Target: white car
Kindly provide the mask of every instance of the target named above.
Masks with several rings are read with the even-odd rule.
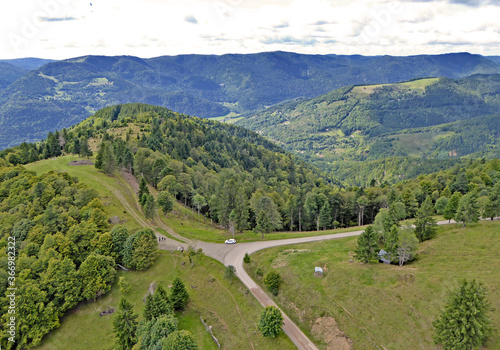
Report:
[[[225,244],[235,244],[236,242],[236,240],[234,239],[229,239],[225,241]]]

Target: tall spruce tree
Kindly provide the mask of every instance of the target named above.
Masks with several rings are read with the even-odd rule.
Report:
[[[122,298],[119,305],[119,309],[118,314],[113,321],[113,327],[116,339],[116,345],[118,349],[123,350],[130,350],[135,345],[137,341],[136,337],[137,325],[137,321],[138,315],[133,313],[133,305],[128,301],[124,298]]]
[[[476,349],[480,347],[492,331],[488,315],[488,311],[490,307],[486,297],[486,291],[482,284],[474,280],[470,282],[463,280],[459,287],[450,293],[444,310],[440,317],[433,323],[435,330],[434,338],[436,342],[442,344],[443,350],[465,350]]]
[[[377,245],[378,238],[373,226],[369,225],[365,230],[358,238],[357,243],[357,247],[355,251],[357,259],[363,262],[368,263],[373,262],[377,260],[378,250],[378,243]]]
[[[171,292],[169,297],[173,307],[176,311],[183,310],[187,304],[189,297],[189,295],[183,283],[177,276],[172,283],[172,287]]]
[[[150,194],[149,189],[147,185],[147,183],[144,177],[141,177],[138,194],[139,203],[140,203],[142,207],[144,205],[144,201],[148,198],[143,196],[145,194]]]

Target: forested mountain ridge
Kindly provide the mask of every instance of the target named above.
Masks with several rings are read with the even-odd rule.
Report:
[[[474,189],[481,191],[496,184],[500,178],[498,161],[464,160],[458,164],[447,164],[451,169],[406,180],[392,186],[384,182],[379,188],[375,177],[364,187],[344,187],[342,179],[334,180],[331,176],[327,177],[316,168],[284,151],[257,134],[240,127],[179,114],[161,107],[139,104],[129,104],[107,107],[73,128],[49,134],[47,139],[37,145],[27,144],[0,152],[0,156],[11,163],[27,163],[42,158],[57,157],[64,152],[87,156],[96,151],[96,167],[109,174],[122,170],[132,173],[142,183],[138,198],[145,212],[154,209],[154,202],[161,209],[163,200],[174,197],[228,228],[232,223],[237,230],[253,229],[262,233],[287,228],[291,231],[317,228],[342,227],[371,222],[379,210],[400,202],[399,216],[410,219],[427,196],[432,194],[434,201],[443,195],[447,197],[459,188],[462,194]],[[161,192],[156,199],[151,196],[145,186],[147,182]],[[464,176],[468,169],[475,169],[469,173]],[[152,207],[147,208],[148,200]]]
[[[500,148],[500,75],[476,75],[460,79],[438,78],[423,79],[396,84],[353,86],[338,89],[314,99],[275,106],[251,115],[247,118],[239,120],[237,124],[252,129],[323,168],[339,170],[348,161],[373,161],[390,157],[413,157],[429,159],[452,159],[473,154],[490,157],[496,157]]]
[[[8,59],[0,59],[0,62],[4,62],[12,65],[18,67],[28,70],[31,70],[36,69],[46,64],[54,61],[55,60],[30,57],[26,57],[28,58]]]
[[[82,120],[103,107],[119,103],[141,102],[163,106],[179,112],[202,117],[226,116],[231,112],[240,113],[256,110],[288,100],[311,98],[340,87],[355,84],[380,83],[392,83],[418,77],[436,76],[461,77],[479,73],[500,73],[499,65],[481,56],[464,53],[432,56],[423,55],[406,57],[374,56],[307,55],[284,52],[268,52],[255,54],[241,55],[232,54],[219,56],[195,55],[166,56],[148,59],[126,56],[107,57],[101,56],[89,56],[48,63],[32,71],[13,83],[0,94],[0,149],[26,141],[31,142],[43,138],[48,131],[68,127]]]

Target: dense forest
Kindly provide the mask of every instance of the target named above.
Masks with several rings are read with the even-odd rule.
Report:
[[[475,75],[470,77],[455,80],[444,78],[415,80],[399,84],[355,86],[342,88],[311,100],[275,106],[240,120],[236,123],[258,132],[312,163],[329,172],[340,170],[336,175],[345,174],[352,165],[345,161],[359,162],[372,161],[396,157],[409,159],[413,162],[422,162],[422,158],[429,160],[441,159],[446,160],[459,158],[463,156],[497,158],[500,147],[500,119],[497,114],[500,106],[500,75]],[[376,176],[378,182],[394,180],[393,173],[399,173],[397,168],[387,168],[388,177]],[[365,177],[358,185],[364,185],[372,179]],[[439,170],[430,166],[427,170]]]
[[[52,134],[38,146],[24,144],[15,149],[4,150],[0,155],[11,162],[26,162],[35,159],[57,156],[63,152],[90,155],[90,144],[97,151],[96,166],[109,174],[122,170],[133,173],[137,179],[158,189],[162,200],[156,203],[156,208],[161,209],[164,198],[175,198],[225,227],[233,226],[239,231],[249,229],[264,233],[276,230],[309,230],[352,226],[372,223],[380,209],[392,207],[400,219],[412,218],[428,196],[432,196],[433,206],[441,196],[448,198],[455,192],[466,193],[475,189],[482,200],[483,210],[491,188],[499,181],[499,161],[467,160],[449,165],[450,169],[412,179],[406,178],[392,186],[385,182],[379,185],[375,179],[361,187],[346,186],[341,179],[332,179],[254,133],[239,127],[186,116],[159,107],[137,104],[108,107],[74,128]],[[148,198],[141,191],[139,200],[143,206]],[[150,198],[149,211],[155,209],[154,198]]]
[[[110,229],[105,207],[99,200],[97,191],[86,187],[65,173],[50,172],[39,176],[20,167],[8,166],[4,161],[0,168],[0,249],[2,253],[0,259],[0,294],[1,324],[0,333],[3,340],[13,336],[17,341],[4,343],[4,348],[26,349],[40,344],[42,337],[60,325],[60,318],[81,301],[94,300],[110,290],[115,277],[117,262],[134,269],[145,269],[155,260],[157,245],[156,238],[151,230],[145,230],[130,234],[126,228],[117,226]],[[15,294],[15,315],[11,311],[12,293]],[[16,326],[9,326],[14,315]],[[6,288],[17,288],[14,292]]]

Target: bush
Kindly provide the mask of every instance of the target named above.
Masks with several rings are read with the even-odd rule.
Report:
[[[263,281],[266,286],[273,295],[278,295],[279,289],[279,287],[282,281],[281,279],[281,275],[277,272],[271,271],[264,277],[264,281]]]
[[[264,337],[271,337],[273,338],[277,336],[282,333],[283,319],[282,313],[277,307],[273,306],[266,307],[261,315],[258,327]]]
[[[243,262],[246,264],[250,263],[251,261],[250,257],[248,253],[245,253],[245,255],[243,259]]]
[[[224,273],[224,278],[231,280],[236,276],[235,273],[235,267],[232,265],[228,265],[225,270]]]

